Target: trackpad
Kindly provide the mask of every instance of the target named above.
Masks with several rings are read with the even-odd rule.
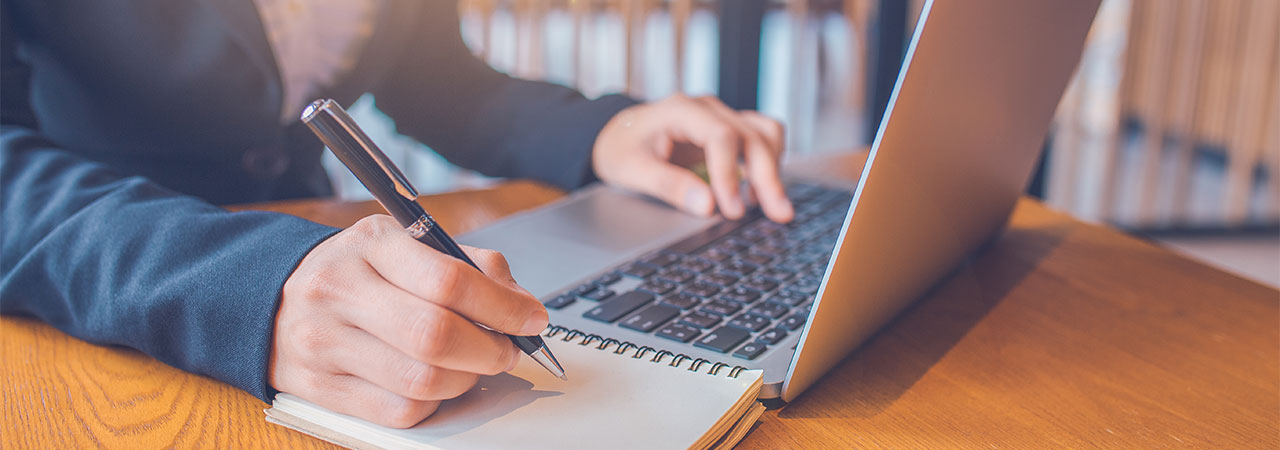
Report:
[[[693,217],[652,199],[605,186],[596,185],[579,192],[566,200],[516,215],[459,237],[460,241],[469,245],[500,250],[512,265],[512,273],[519,283],[540,298],[605,269],[666,245],[714,223],[716,219]]]

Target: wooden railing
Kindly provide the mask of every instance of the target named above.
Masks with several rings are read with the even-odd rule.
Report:
[[[1090,48],[1077,78],[1061,105],[1050,172],[1049,201],[1084,216],[1113,222],[1143,230],[1266,227],[1280,223],[1280,2],[1269,0],[1107,0],[1093,31]]]

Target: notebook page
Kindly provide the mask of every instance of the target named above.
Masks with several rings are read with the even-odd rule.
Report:
[[[330,412],[286,393],[277,396],[272,408],[380,448],[509,448],[527,446],[569,448],[684,448],[701,441],[710,430],[731,426],[739,418],[729,413],[742,411],[739,402],[750,391],[752,401],[761,381],[760,371],[744,371],[736,378],[726,378],[727,368],[715,376],[697,372],[648,361],[652,353],[640,359],[552,338],[545,340],[567,371],[569,381],[559,380],[525,357],[512,372],[481,379],[475,388],[458,398],[444,403],[438,411],[418,426],[403,430],[385,428],[348,416]],[[708,436],[713,443],[721,436]]]

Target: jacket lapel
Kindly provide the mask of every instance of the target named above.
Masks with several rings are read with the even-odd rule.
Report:
[[[201,0],[204,4],[221,17],[231,36],[240,46],[251,61],[264,72],[270,81],[271,90],[275,112],[274,117],[278,117],[282,103],[282,80],[273,51],[257,9],[252,0]]]
[[[421,10],[420,0],[377,0],[382,3],[376,18],[374,33],[366,42],[352,71],[331,88],[330,94],[341,102],[348,104],[380,79],[391,67],[409,42]],[[271,82],[275,117],[279,116],[282,105],[282,80],[273,51],[257,9],[252,0],[200,0],[220,16],[233,38],[238,42],[252,62],[266,74]]]
[[[351,72],[342,78],[330,91],[330,95],[341,103],[348,104],[369,90],[383,78],[388,70],[392,70],[404,53],[411,40],[421,13],[421,0],[375,0],[379,5],[375,20],[374,32],[365,43]]]

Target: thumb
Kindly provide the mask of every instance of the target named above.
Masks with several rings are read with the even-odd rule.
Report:
[[[701,216],[710,216],[714,211],[714,200],[709,186],[691,170],[657,158],[637,158],[629,169],[624,172],[626,178],[621,184],[636,191],[652,196],[686,212]]]

